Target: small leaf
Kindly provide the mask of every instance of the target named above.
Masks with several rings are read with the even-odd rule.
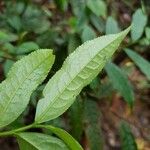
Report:
[[[81,97],[82,96],[78,96],[76,99],[76,101],[74,103],[70,108],[68,114],[69,114],[69,118],[70,122],[69,120],[71,127],[71,135],[73,135],[79,142],[81,139],[81,138],[83,131],[84,126],[83,121],[83,107],[84,109],[83,105],[83,101]]]
[[[127,54],[135,63],[146,76],[150,81],[150,62],[149,62],[140,56],[140,55],[133,51],[129,49],[125,49],[125,51]]]
[[[93,92],[95,95],[96,96],[99,98],[104,98],[108,97],[108,94],[110,98],[111,96],[114,91],[113,86],[112,88],[112,83],[108,82],[110,81],[104,81],[106,82],[102,82],[98,87],[97,85],[97,88],[93,90]]]
[[[68,7],[68,0],[55,0],[56,5],[57,3],[58,8],[64,11],[66,11]]]
[[[122,150],[137,150],[137,146],[133,135],[128,124],[126,122],[122,122],[121,127],[120,125],[120,130],[121,142],[122,142],[121,146]]]
[[[89,144],[90,150],[103,150],[103,145],[104,141],[103,143],[102,133],[100,125],[100,113],[99,108],[96,102],[93,101],[89,99],[86,99],[84,104],[85,108],[84,111],[85,117],[86,127],[85,131],[87,139]]]
[[[99,77],[97,77],[93,79],[89,86],[90,86],[90,87],[93,91],[97,89],[99,86],[100,88],[100,81]]]
[[[83,150],[83,149],[79,143],[68,133],[64,130],[50,125],[37,125],[37,127],[49,129],[51,131],[61,139],[63,140],[66,145],[67,145],[70,150]]]
[[[72,8],[74,14],[78,17],[80,17],[84,12],[85,8],[85,4],[84,0],[70,0],[70,1]]]
[[[95,16],[97,15],[91,14],[90,16],[90,20],[92,24],[100,33],[105,31],[105,23],[103,19],[99,17]]]
[[[150,40],[146,38],[143,38],[139,40],[139,46],[145,46],[143,47],[148,46],[150,45]]]
[[[3,48],[5,51],[6,49],[8,53],[11,54],[16,54],[15,51],[16,51],[15,46],[14,46],[10,43],[5,43],[3,44]]]
[[[2,31],[0,31],[0,43],[11,42],[16,41],[18,38],[15,34],[9,33]]]
[[[32,93],[36,88],[46,77],[48,73],[48,72],[52,65],[54,61],[54,56],[52,55],[52,51],[48,49],[44,49],[46,50],[38,50],[23,58],[19,61],[15,63],[11,69],[8,74],[7,79],[0,84],[0,127],[2,127],[7,125],[16,119],[24,110],[28,103],[30,99],[30,96]]]
[[[22,25],[23,27],[21,28],[26,29],[24,30],[32,33],[34,33],[32,32],[39,34],[41,34],[48,31],[50,28],[50,23],[47,16],[44,11],[45,10],[39,9],[39,7],[35,5],[27,5],[26,9],[24,11],[23,16],[24,16],[22,20]]]
[[[53,137],[49,135],[39,133],[23,132],[25,133],[20,133],[16,134],[18,142],[20,149],[21,150],[69,150],[65,144],[60,139]]]
[[[14,63],[14,61],[10,60],[6,60],[3,66],[4,68],[4,73],[6,77],[7,75],[7,74]]]
[[[8,20],[7,20],[10,26],[16,30],[16,31],[20,31],[22,27],[22,25],[21,18],[18,16],[11,16],[13,17],[8,17]]]
[[[146,27],[145,31],[146,37],[150,42],[150,27]]]
[[[89,26],[85,26],[83,31],[82,34],[81,38],[83,42],[85,42],[89,40],[94,39],[96,36],[96,34],[93,29]]]
[[[69,39],[68,48],[68,52],[69,54],[73,52],[80,44],[81,42],[77,36],[75,35],[71,35]]]
[[[133,90],[129,81],[127,77],[123,71],[118,67],[114,64],[112,63],[108,63],[105,68],[107,73],[109,77],[112,82],[113,85],[115,89],[119,91],[122,96],[123,96],[125,100],[129,105],[131,107],[133,106],[134,102],[134,95]]]
[[[16,52],[18,54],[25,54],[33,51],[37,49],[39,49],[39,47],[36,43],[32,42],[26,42],[22,43],[19,47],[18,45]]]
[[[89,84],[97,75],[103,68],[106,63],[111,57],[118,47],[121,42],[129,31],[131,29],[129,28],[124,31],[118,34],[103,36],[87,42],[83,44],[83,45],[79,47],[67,58],[62,67],[50,80],[46,86],[43,92],[44,98],[39,101],[37,107],[35,121],[36,123],[40,123],[48,121],[53,119],[59,116],[67,110],[71,105],[74,101],[76,97],[80,92],[82,88]]]
[[[118,23],[116,21],[113,17],[108,17],[106,23],[106,34],[112,34],[120,32],[120,28],[118,27]]]
[[[131,37],[133,41],[137,41],[142,35],[145,27],[147,23],[147,16],[143,13],[142,9],[137,9],[135,13],[133,14],[132,21],[131,33]]]
[[[96,15],[99,16],[106,17],[107,11],[106,7],[106,3],[102,0],[88,0],[87,3],[88,8]]]
[[[88,24],[88,15],[87,17],[86,13],[82,13],[79,17],[79,19],[77,19],[77,24],[76,29],[80,34],[82,30],[83,32],[84,27]]]

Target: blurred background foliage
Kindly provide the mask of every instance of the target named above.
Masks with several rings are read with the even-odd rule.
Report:
[[[42,91],[46,82],[61,66],[66,57],[80,45],[86,41],[102,35],[116,33],[127,27],[132,23],[131,31],[113,58],[105,67],[102,73],[95,78],[90,85],[83,89],[83,90],[69,110],[62,116],[47,123],[66,129],[81,143],[85,150],[115,150],[119,149],[128,150],[150,150],[150,115],[149,111],[150,105],[150,58],[150,0],[144,0],[143,1],[137,0],[75,0],[0,0],[0,81],[6,78],[9,70],[15,61],[37,49],[42,48],[49,48],[53,49],[56,56],[56,60],[54,65],[47,78],[43,83],[33,94],[29,105],[25,112],[17,120],[6,128],[10,129],[31,123],[33,120],[37,101],[42,95]],[[0,143],[3,150],[12,149],[17,150],[16,142],[10,137],[5,139],[0,139]],[[44,132],[50,132],[45,130]]]

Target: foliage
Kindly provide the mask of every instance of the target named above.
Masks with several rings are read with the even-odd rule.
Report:
[[[84,108],[85,114],[84,112],[85,116],[85,121],[87,126],[86,131],[86,133],[90,149],[93,150],[103,150],[103,139],[102,132],[100,126],[100,122],[99,115],[100,117],[100,112],[98,111],[99,109],[96,103],[96,102],[93,101],[89,99],[88,98],[85,102],[85,110]]]
[[[36,126],[39,124],[50,120],[55,118],[59,116],[63,113],[68,109],[75,99],[75,97],[79,94],[83,87],[90,83],[95,76],[99,73],[118,47],[120,43],[129,31],[131,29],[129,28],[124,31],[118,34],[103,36],[87,42],[75,50],[65,61],[62,67],[50,80],[47,84],[44,89],[43,95],[44,97],[38,102],[36,114],[35,121],[31,127],[44,127],[50,129],[64,140],[70,149],[82,149],[77,142],[74,142],[74,140],[68,133],[66,136],[66,133],[61,131],[61,129],[53,128],[46,126]],[[1,100],[1,116],[3,116],[0,121],[1,127],[5,126],[15,120],[22,112],[25,108],[29,100],[30,95],[46,76],[54,61],[54,57],[51,51],[46,49],[38,50],[23,58],[21,60],[14,64],[8,75],[7,79],[1,83],[1,90],[0,94]],[[26,133],[24,134],[21,133],[20,137],[27,141],[26,137],[30,141],[36,142],[34,136],[26,136]],[[2,133],[0,135],[8,135],[15,134],[17,129],[14,131],[10,131]],[[21,141],[21,146],[26,147],[26,143]],[[91,48],[93,49],[93,53],[90,52]],[[52,144],[48,142],[48,146]],[[17,106],[17,112],[15,110]],[[38,147],[37,145],[33,147]],[[46,147],[43,149],[47,149]]]
[[[8,74],[7,79],[0,84],[0,105],[1,107],[0,112],[0,116],[4,116],[0,118],[0,127],[6,126],[7,125],[13,121],[23,112],[29,101],[32,93],[37,87],[46,77],[46,76],[54,61],[54,56],[52,55],[52,51],[48,50],[39,50],[35,52],[34,52],[28,56],[14,64]]]
[[[50,149],[61,150],[59,149],[65,150],[69,150],[65,144],[60,140],[58,138],[52,137],[52,136],[39,133],[21,132],[23,133],[19,133],[15,136],[17,136],[17,141],[18,139],[19,146],[21,150],[37,150]]]
[[[134,115],[137,108],[135,105],[139,105],[139,101],[143,102],[148,99],[150,74],[149,69],[149,54],[150,36],[149,16],[150,4],[148,0],[140,1],[133,0],[132,2],[127,0],[122,1],[86,0],[53,0],[49,1],[39,0],[38,1],[16,0],[0,1],[0,81],[4,80],[0,85],[0,126],[2,131],[9,130],[6,134],[15,136],[19,139],[21,139],[21,144],[28,146],[28,149],[40,149],[40,147],[35,147],[38,142],[34,143],[34,136],[38,136],[42,143],[46,142],[45,145],[49,145],[49,140],[44,141],[40,138],[47,138],[62,144],[66,148],[72,149],[76,143],[78,148],[81,146],[72,139],[68,141],[70,137],[62,128],[66,130],[82,145],[84,149],[102,149],[108,146],[108,149],[116,149],[119,147],[110,147],[111,133],[107,134],[109,126],[108,119],[112,123],[110,113],[114,110],[119,111],[116,115],[120,117],[119,108],[125,113],[124,116],[128,115],[127,120],[133,121],[130,115]],[[125,38],[117,53],[114,54],[113,58],[108,60],[106,56],[107,52],[104,53],[103,45],[108,44],[111,50],[117,43],[115,39],[121,38],[116,36],[108,35],[118,33],[132,23],[131,34]],[[106,43],[101,39],[105,33],[109,38]],[[23,139],[26,137],[30,139],[30,134],[33,134],[32,144],[28,144],[29,139]],[[96,44],[88,41],[100,36],[96,41]],[[85,44],[78,48],[76,47],[87,41],[88,48]],[[52,131],[53,128],[58,129],[60,134]],[[35,128],[42,128],[43,134],[37,133],[41,130]],[[5,107],[2,107],[7,103],[6,113],[4,113]],[[85,67],[88,61],[90,68]],[[101,55],[103,59],[99,59],[97,55]],[[35,120],[38,125],[31,124]],[[13,74],[13,68],[18,71]],[[39,65],[36,69],[32,65]],[[98,72],[104,67],[100,75]],[[55,62],[52,68],[51,67],[54,61],[55,54]],[[116,135],[114,128],[115,122],[112,127]],[[24,131],[29,129],[29,134]],[[54,133],[58,138],[53,138]],[[53,52],[48,48],[54,48]],[[34,54],[35,58],[29,58]],[[8,113],[11,117],[7,119]],[[74,143],[68,145],[69,141]],[[122,141],[120,148],[124,145]],[[27,124],[30,126],[21,127]],[[109,62],[105,66],[106,60]],[[29,71],[33,71],[30,76]],[[13,97],[14,89],[16,93]],[[104,107],[109,106],[109,110]],[[45,117],[40,117],[42,113]],[[19,133],[23,138],[19,138]],[[24,62],[25,57],[28,61]],[[146,101],[147,106],[150,103]],[[13,107],[18,109],[14,111]],[[134,135],[131,140],[134,141]],[[30,59],[35,63],[31,63]],[[97,70],[95,66],[99,66]],[[36,131],[35,135],[32,131]],[[114,44],[111,44],[111,39]],[[45,124],[40,125],[41,122]],[[107,114],[106,118],[103,117]]]
[[[123,71],[118,67],[114,64],[112,63],[108,63],[110,64],[107,64],[105,68],[108,75],[110,79],[111,80],[114,87],[114,88],[118,90],[130,106],[131,107],[133,107],[134,101],[134,96],[132,88],[130,83],[127,78],[127,77]]]
[[[71,107],[70,106],[69,113],[70,118],[69,116],[70,121],[69,119],[71,126],[71,133],[75,139],[77,139],[79,142],[81,139],[84,127],[84,107],[83,98],[82,100],[81,96],[77,96],[76,100],[75,101]]]
[[[140,69],[147,77],[149,80],[150,78],[150,72],[149,67],[150,69],[150,63],[146,60],[140,56],[135,52],[132,51],[128,49],[125,50],[127,54],[135,63]]]
[[[137,150],[137,146],[135,141],[134,138],[134,137],[129,126],[126,122],[122,122],[120,128],[120,134],[122,142],[122,149],[125,150]]]
[[[136,11],[133,15],[133,25],[131,31],[131,37],[133,41],[135,41],[139,39],[142,35],[144,31],[144,29],[146,25],[147,21],[147,17],[142,10],[143,9],[140,9],[136,10]]]
[[[47,121],[48,121],[57,117],[66,111],[74,101],[75,97],[79,94],[83,87],[89,84],[96,75],[101,71],[105,64],[110,58],[113,54],[122,40],[129,31],[130,27],[126,30],[118,34],[114,35],[103,36],[87,42],[78,48],[66,59],[62,67],[51,79],[47,84],[43,92],[44,98],[38,102],[35,120],[35,122],[40,123]],[[91,54],[91,47],[93,51]]]

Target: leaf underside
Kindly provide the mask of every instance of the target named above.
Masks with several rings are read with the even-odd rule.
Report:
[[[38,103],[35,120],[36,123],[41,123],[46,121],[51,120],[57,117],[66,111],[74,101],[76,96],[79,94],[83,87],[89,84],[103,68],[106,63],[110,58],[116,50],[121,42],[129,31],[131,29],[129,28],[124,31],[120,33],[100,37],[90,41],[86,42],[75,50],[71,55],[67,58],[62,67],[51,79],[46,86],[43,92],[44,98],[41,99]]]
[[[6,126],[7,125],[16,119],[24,110],[28,103],[30,99],[30,96],[32,93],[36,88],[46,77],[48,73],[48,72],[52,65],[54,61],[54,57],[51,50],[47,49],[42,49],[44,50],[39,50],[34,52],[15,63],[8,74],[8,75],[7,79],[3,81],[0,85],[0,127]]]

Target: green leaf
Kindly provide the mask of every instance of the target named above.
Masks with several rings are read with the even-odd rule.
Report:
[[[74,14],[78,17],[79,17],[84,13],[85,9],[85,4],[84,0],[70,0],[70,1],[72,8]]]
[[[39,34],[41,34],[48,31],[50,28],[50,21],[49,21],[47,16],[44,11],[45,10],[39,9],[40,8],[36,5],[27,5],[25,10],[24,10],[22,22],[23,27],[22,28],[26,31],[33,33],[33,32]]]
[[[104,1],[100,0],[88,0],[87,3],[88,8],[96,15],[99,16],[106,17],[107,12],[106,3]]]
[[[11,42],[16,41],[18,37],[14,34],[5,32],[4,31],[0,31],[0,43]]]
[[[71,129],[71,135],[73,135],[79,142],[81,139],[81,138],[83,131],[84,126],[83,121],[83,110],[84,106],[83,105],[83,101],[81,97],[82,96],[78,96],[76,99],[76,100],[72,106],[70,107],[69,112],[69,117]]]
[[[74,101],[76,97],[80,92],[82,88],[89,84],[97,75],[103,68],[106,63],[111,57],[118,47],[121,42],[129,31],[130,27],[129,28],[122,32],[118,34],[103,36],[87,42],[82,45],[79,47],[67,58],[62,67],[51,79],[46,86],[43,92],[44,97],[38,102],[36,113],[35,122],[40,123],[48,121],[58,117],[68,109]]]
[[[69,37],[68,50],[69,55],[71,53],[80,45],[81,41],[78,39],[80,38],[75,35],[72,35]]]
[[[144,46],[145,47],[150,45],[150,40],[146,38],[143,38],[139,40],[139,46]],[[142,50],[144,50],[143,48]]]
[[[106,34],[112,34],[120,32],[120,28],[118,27],[118,23],[116,21],[113,17],[108,17],[106,23]]]
[[[146,37],[150,42],[150,27],[146,27],[145,30]]]
[[[82,13],[77,20],[77,24],[76,28],[77,32],[81,33],[81,32],[88,23],[88,17],[86,13]]]
[[[5,43],[3,44],[3,48],[5,51],[6,49],[8,53],[12,54],[16,54],[15,51],[16,51],[15,46],[14,46],[10,43]]]
[[[122,143],[121,146],[122,150],[137,150],[137,146],[133,135],[128,124],[126,122],[122,122],[121,127],[120,125],[120,129],[121,143]]]
[[[70,150],[83,150],[83,149],[79,143],[68,133],[64,130],[50,125],[38,125],[35,127],[45,128],[50,130],[51,131],[61,139],[63,140],[66,145],[67,145]]]
[[[145,12],[146,14],[146,8],[144,3],[146,3],[142,0],[141,1],[141,8],[144,14]]]
[[[22,27],[22,25],[21,18],[18,16],[11,16],[13,17],[9,17],[8,20],[9,25],[17,31],[20,31]]]
[[[100,111],[98,106],[96,102],[92,100],[88,99],[86,99],[84,104],[85,108],[84,111],[85,117],[86,127],[85,131],[89,145],[89,149],[92,150],[103,150],[103,145],[104,141],[103,143],[102,133],[100,125]]]
[[[100,88],[100,81],[99,77],[95,77],[97,78],[94,78],[90,84],[91,85],[89,85],[92,90],[96,90],[99,86]]]
[[[68,7],[68,0],[55,0],[56,5],[57,3],[58,8],[64,11],[66,11]]]
[[[108,94],[110,98],[111,96],[114,91],[114,90],[111,83],[108,81],[106,81],[98,84],[97,83],[97,87],[94,89],[93,90],[94,95],[101,99],[102,98],[106,98],[107,97],[108,99]]]
[[[150,62],[149,62],[140,56],[140,55],[133,51],[129,49],[125,49],[125,51],[127,54],[135,63],[146,76],[150,81]]]
[[[17,134],[17,138],[20,149],[21,150],[69,150],[65,144],[60,139],[53,137],[49,135],[38,133],[25,132],[23,133],[19,133]]]
[[[147,23],[147,16],[143,13],[142,9],[137,9],[135,13],[133,14],[132,21],[131,33],[131,37],[133,41],[137,41],[142,35],[145,27]]]
[[[36,38],[36,42],[40,47],[44,47],[45,48],[50,46],[51,44],[53,46],[55,42],[55,41],[58,37],[58,32],[57,32],[53,30],[48,30],[42,34],[39,34],[41,35]]]
[[[112,63],[108,63],[105,68],[108,75],[115,89],[119,91],[122,96],[123,96],[125,100],[129,105],[131,107],[133,106],[134,102],[134,95],[132,87],[127,77],[123,71],[118,67],[114,64]]]
[[[100,33],[105,31],[105,23],[103,19],[99,17],[95,16],[97,15],[91,14],[90,16],[90,20],[92,24]]]
[[[4,73],[6,77],[7,75],[7,74],[14,63],[14,61],[10,60],[6,60],[3,66],[4,68]]]
[[[18,45],[16,52],[18,54],[23,54],[31,52],[37,49],[39,49],[39,47],[36,43],[32,42],[26,42],[22,43],[19,47]]]
[[[86,25],[84,28],[84,29],[81,36],[82,41],[85,42],[89,40],[94,39],[96,37],[96,33],[94,31],[91,27]]]
[[[24,110],[28,103],[30,99],[30,96],[32,93],[36,88],[46,77],[48,73],[48,72],[52,65],[54,61],[54,56],[52,55],[52,51],[48,49],[39,50],[34,52],[15,63],[9,72],[6,80],[3,81],[0,85],[0,127],[6,126],[7,125],[16,119]]]

